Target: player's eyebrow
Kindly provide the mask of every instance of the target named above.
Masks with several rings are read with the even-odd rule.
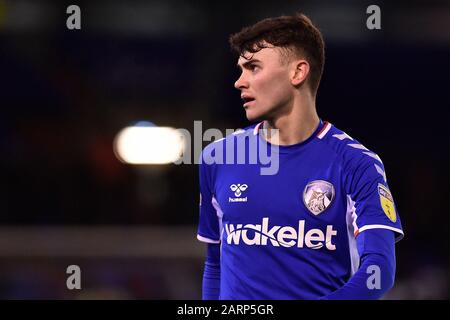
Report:
[[[238,69],[242,71],[243,68],[247,68],[252,64],[256,62],[261,62],[260,60],[256,59],[250,59],[252,60],[248,60],[242,64],[242,66],[238,63],[237,65]]]

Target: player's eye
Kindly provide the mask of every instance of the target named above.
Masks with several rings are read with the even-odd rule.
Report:
[[[259,68],[260,67],[254,64],[253,64],[249,66],[249,68],[253,73],[253,71],[257,71]]]

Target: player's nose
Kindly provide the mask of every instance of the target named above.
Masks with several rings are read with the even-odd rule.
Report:
[[[248,88],[248,81],[245,79],[244,74],[243,72],[239,78],[238,78],[234,84],[234,87],[239,90],[244,88]]]

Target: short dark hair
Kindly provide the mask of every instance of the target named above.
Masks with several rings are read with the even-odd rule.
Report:
[[[229,40],[232,50],[241,56],[244,56],[245,52],[255,53],[267,47],[266,43],[276,47],[290,49],[298,55],[304,57],[310,64],[309,86],[314,95],[316,94],[320,81],[323,72],[325,56],[324,47],[324,41],[321,32],[316,28],[308,17],[300,12],[292,16],[283,16],[265,19],[253,25],[243,28],[241,31],[230,36]]]

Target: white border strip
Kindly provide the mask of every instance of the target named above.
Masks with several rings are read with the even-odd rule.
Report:
[[[215,208],[217,217],[218,217],[219,227],[219,231],[221,235],[220,239],[222,239],[223,225],[222,221],[223,219],[223,213],[218,202],[214,196],[213,196],[211,201],[214,208]]]
[[[404,234],[402,230],[400,229],[384,225],[380,225],[376,224],[378,225],[366,225],[358,229],[358,233],[360,233],[366,230],[373,229],[387,229],[398,233],[401,235],[398,237],[396,237],[396,242],[400,240],[404,237]]]
[[[356,239],[354,235],[354,231],[357,230],[356,220],[357,218],[356,210],[355,206],[355,202],[352,200],[350,195],[347,195],[347,208],[346,217],[347,229],[349,248],[349,252],[351,263],[351,275],[353,276],[357,271],[359,267],[360,259],[359,253],[357,249]]]
[[[323,130],[318,136],[319,139],[321,139],[327,134],[331,127],[331,124],[329,123],[327,123],[325,129],[323,129]]]
[[[213,240],[205,237],[199,236],[201,235],[197,234],[197,239],[200,241],[207,243],[219,244],[220,242],[220,240]]]

